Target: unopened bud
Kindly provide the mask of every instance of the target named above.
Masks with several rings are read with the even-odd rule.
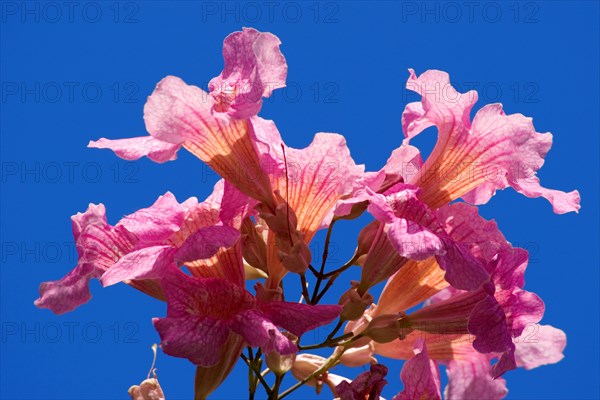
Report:
[[[362,295],[358,294],[358,282],[352,281],[351,283],[352,287],[341,296],[339,303],[343,308],[339,318],[342,320],[351,321],[356,320],[361,317],[366,309],[374,302],[374,298],[369,292]]]
[[[371,340],[366,345],[359,347],[355,347],[347,349],[343,354],[340,359],[340,363],[348,367],[358,367],[367,364],[373,364],[377,362],[374,356],[374,345]]]
[[[278,351],[274,351],[267,354],[265,358],[266,363],[270,370],[274,372],[277,375],[282,375],[288,372],[292,367],[296,358],[296,353],[284,355],[281,355]],[[293,342],[297,342],[298,338],[294,335],[290,333],[284,333],[285,336]]]
[[[279,191],[274,191],[278,204],[274,210],[269,209],[265,205],[260,204],[256,207],[259,213],[259,215],[267,224],[270,230],[276,233],[286,233],[290,231],[295,231],[297,226],[297,218],[294,211],[280,195]]]
[[[391,314],[381,315],[373,318],[363,333],[364,335],[369,337],[374,341],[378,343],[387,343],[399,338],[401,334],[402,327],[400,321],[404,314],[400,313],[398,314]]]
[[[165,400],[165,397],[161,387],[156,377],[144,380],[139,386],[137,385],[131,386],[128,391],[129,394],[132,400]]]
[[[309,248],[303,240],[299,240],[294,243],[289,252],[279,251],[278,255],[283,266],[289,271],[294,273],[303,274],[308,268],[312,260],[312,256]],[[283,239],[283,243],[285,243],[285,239]]]
[[[260,300],[265,302],[278,301],[283,301],[283,290],[279,287],[272,289],[265,287],[261,282],[257,282],[254,286],[256,293],[256,297]]]
[[[157,345],[153,344],[151,348],[153,352],[153,360],[147,378],[139,385],[134,385],[129,388],[128,393],[133,400],[164,400],[165,397],[157,378],[154,366],[155,366],[157,354]],[[153,375],[152,379],[149,375]]]

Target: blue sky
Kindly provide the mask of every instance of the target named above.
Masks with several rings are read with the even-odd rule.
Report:
[[[532,117],[538,131],[554,133],[554,145],[539,175],[546,187],[581,191],[582,212],[558,216],[544,200],[526,198],[509,189],[497,194],[480,212],[487,218],[495,218],[508,240],[531,251],[526,288],[539,294],[547,305],[543,322],[562,328],[569,337],[563,362],[531,371],[518,370],[506,374],[511,399],[598,399],[599,347],[598,203],[599,61],[599,7],[597,2],[536,1],[526,2],[219,2],[164,1],[28,2],[1,1],[1,145],[2,180],[1,203],[1,398],[11,399],[123,399],[128,387],[144,378],[151,361],[150,345],[159,340],[150,318],[165,315],[165,306],[124,285],[102,290],[97,282],[92,285],[93,300],[69,315],[57,316],[33,306],[39,282],[60,278],[76,264],[69,216],[86,209],[89,202],[106,204],[109,222],[150,204],[168,189],[181,201],[190,196],[205,197],[218,177],[192,155],[181,152],[178,161],[158,166],[146,159],[131,163],[116,158],[111,152],[86,149],[88,141],[101,137],[118,138],[145,135],[141,108],[156,83],[166,75],[175,75],[202,87],[222,70],[221,46],[224,36],[247,25],[279,35],[289,67],[288,86],[266,101],[260,116],[274,120],[289,146],[305,147],[316,132],[337,132],[345,135],[355,160],[377,170],[402,140],[400,117],[405,104],[417,98],[404,90],[408,67],[420,72],[433,68],[448,71],[457,88],[479,90],[478,108],[487,103],[502,102],[507,113],[519,112]],[[187,361],[158,354],[158,374],[169,399],[191,398],[194,367]],[[334,231],[331,268],[344,262],[352,251],[363,219]],[[247,370],[239,367],[214,398],[246,398]],[[390,362],[389,384],[384,393],[389,398],[399,390],[400,362]],[[434,146],[435,131],[429,131],[415,142],[426,152]],[[346,287],[340,283],[329,300],[333,302]],[[296,392],[303,398],[312,397],[309,389]],[[312,248],[318,250],[324,238],[320,234]]]

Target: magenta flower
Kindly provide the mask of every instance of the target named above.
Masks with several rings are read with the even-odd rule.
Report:
[[[340,400],[376,400],[380,399],[380,395],[384,387],[388,382],[384,379],[388,372],[388,368],[380,364],[372,364],[369,371],[360,374],[350,383],[344,381],[337,385],[336,387]]]
[[[193,363],[202,366],[210,366],[218,363],[221,349],[231,335],[240,335],[250,346],[261,347],[265,354],[275,351],[283,355],[295,353],[299,348],[278,330],[279,326],[298,336],[319,326],[329,323],[339,315],[340,310],[339,306],[311,306],[302,304],[283,302],[261,302],[244,289],[223,279],[200,279],[188,276],[176,270],[162,278],[162,283],[167,299],[168,310],[165,318],[154,319],[154,324],[161,337],[161,347],[167,354],[188,359]]]
[[[363,276],[375,269],[383,276],[375,280],[369,279],[377,283],[393,274],[402,264],[397,257],[404,257],[405,259],[424,260],[435,255],[438,263],[446,272],[445,279],[456,288],[467,290],[474,290],[483,284],[489,277],[484,265],[471,254],[465,244],[455,241],[447,234],[442,225],[438,220],[437,213],[431,209],[419,199],[419,189],[413,186],[400,183],[391,188],[383,194],[378,194],[366,188],[370,203],[368,209],[381,224],[378,233],[373,242],[364,262]],[[384,275],[381,269],[382,265],[391,267]],[[393,263],[387,260],[383,263],[380,259],[394,257]]]
[[[426,346],[425,341],[421,340],[415,341],[414,355],[404,363],[400,376],[405,389],[391,400],[409,400],[416,399],[441,400],[440,387],[440,378],[439,369],[435,363],[429,357]]]

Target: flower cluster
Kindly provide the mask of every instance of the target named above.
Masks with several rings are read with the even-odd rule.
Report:
[[[378,399],[386,384],[387,369],[375,357],[405,360],[400,378],[405,388],[394,399],[441,399],[440,366],[445,366],[449,379],[443,395],[449,399],[479,398],[498,399],[507,394],[503,373],[519,367],[528,369],[560,361],[567,340],[558,328],[539,324],[545,310],[541,298],[523,288],[529,253],[508,243],[495,222],[482,219],[476,206],[488,202],[497,190],[510,187],[528,197],[545,197],[558,214],[579,210],[579,192],[567,193],[542,187],[536,174],[552,144],[551,133],[537,133],[530,118],[517,114],[506,115],[500,104],[486,105],[470,118],[478,93],[455,91],[446,72],[431,70],[418,75],[411,69],[406,88],[421,95],[421,101],[407,104],[402,117],[404,143],[392,152],[384,168],[371,173],[353,161],[343,135],[318,132],[307,149],[295,149],[285,145],[274,122],[258,116],[264,98],[286,85],[287,67],[277,36],[247,28],[224,39],[224,70],[209,82],[208,93],[171,75],[161,80],[144,107],[144,119],[150,136],[90,142],[89,147],[112,149],[119,157],[133,161],[145,156],[159,163],[174,160],[182,146],[223,177],[205,201],[190,198],[180,203],[171,192],[163,195],[152,205],[126,216],[113,226],[107,223],[104,205],[93,205],[72,219],[79,260],[74,270],[58,281],[42,283],[36,305],[62,314],[90,301],[89,280],[98,278],[104,287],[122,282],[166,303],[166,315],[153,321],[164,353],[187,359],[197,367],[195,382],[196,399],[206,398],[226,377],[240,358],[249,366],[251,397],[262,386],[270,399],[281,399],[306,383],[320,392],[325,385],[340,399]],[[336,270],[325,271],[327,249],[335,224],[347,224],[365,212],[373,218],[360,232],[354,257]],[[360,266],[360,280],[347,283],[337,305],[320,305],[321,298],[350,266]],[[437,128],[438,141],[426,161],[409,141],[429,127]],[[165,398],[155,376],[129,391],[137,399]],[[309,244],[319,229],[327,229],[326,248],[320,268],[315,268]],[[300,345],[305,332],[336,321],[336,326],[323,343]],[[329,372],[338,364],[354,367],[370,364],[370,370],[351,380]],[[282,377],[289,372],[298,380],[294,386],[282,391]],[[298,286],[281,285],[285,274],[298,275]],[[306,351],[332,347],[331,357],[323,357]],[[377,300],[369,291],[384,281],[385,287]],[[310,294],[307,285],[307,274],[317,281]],[[302,302],[288,301],[302,294]]]

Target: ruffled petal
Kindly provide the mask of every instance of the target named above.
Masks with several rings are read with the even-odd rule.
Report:
[[[380,364],[374,364],[370,366],[370,370],[360,374],[351,382],[344,381],[337,385],[336,388],[340,400],[355,400],[368,399],[379,400],[382,391],[384,387],[388,382],[384,379],[389,369],[385,366]]]
[[[139,137],[113,140],[102,138],[96,141],[89,141],[88,148],[109,149],[113,150],[118,157],[127,160],[137,160],[144,156],[146,156],[153,161],[161,163],[177,159],[177,153],[181,146],[179,143],[171,143],[159,140],[151,136]]]
[[[444,393],[444,397],[449,400],[480,399],[493,400],[502,399],[508,392],[506,385],[506,381],[502,378],[493,379],[488,358],[480,354],[475,353],[467,359],[456,360],[452,360],[447,363],[448,384],[445,389]]]
[[[566,334],[561,330],[548,325],[542,325],[536,324],[531,326],[531,329],[526,330],[520,337],[515,340],[516,347],[515,356],[517,366],[522,367],[528,370],[544,365],[557,363],[564,358],[563,352],[566,346]]]
[[[40,285],[40,297],[34,302],[37,307],[50,309],[57,314],[62,314],[70,311],[90,300],[91,296],[88,286],[90,279],[99,277],[112,266],[122,256],[132,250],[137,242],[135,237],[123,228],[110,226],[106,221],[105,208],[103,204],[97,205],[91,204],[85,213],[79,213],[72,217],[73,233],[78,254],[78,265],[68,274],[60,280],[51,282],[45,282]]]
[[[520,114],[505,115],[500,104],[488,105],[479,110],[471,125],[469,113],[477,98],[477,93],[473,91],[461,94],[452,87],[447,73],[433,70],[427,71],[418,77],[412,69],[406,87],[422,96],[421,109],[414,103],[408,104],[403,119],[403,124],[406,142],[428,126],[435,125],[438,129],[438,141],[431,155],[426,161],[419,174],[408,182],[424,188],[421,197],[431,208],[438,208],[461,196],[476,204],[484,204],[498,190],[509,186],[529,197],[544,197],[551,202],[556,214],[579,210],[579,193],[575,191],[568,193],[542,188],[535,174],[542,167],[545,155],[551,147],[552,135],[537,133],[530,119]]]
[[[199,279],[186,275],[178,269],[174,268],[162,277],[161,282],[167,298],[167,317],[154,320],[155,326],[161,336],[162,341],[161,345],[167,353],[175,356],[187,358],[194,363],[205,367],[209,367],[218,363],[223,355],[221,349],[229,337],[232,327],[246,311],[256,309],[256,300],[243,288],[233,283],[223,279]]]
[[[243,337],[250,346],[257,347],[261,347],[265,354],[275,351],[281,355],[292,354],[298,351],[297,346],[281,333],[275,324],[261,312],[257,310],[249,310],[237,315],[231,326],[232,329]]]
[[[245,194],[270,205],[274,206],[272,191],[265,171],[267,167],[262,164],[256,145],[256,140],[252,124],[247,120],[232,119],[227,113],[212,112],[215,101],[212,97],[198,87],[188,85],[179,78],[168,76],[159,83],[144,107],[144,117],[147,129],[154,138],[176,144],[181,144]]]
[[[184,220],[185,210],[183,206],[177,202],[175,197],[172,193],[168,192],[164,195],[159,197],[153,205],[147,208],[141,209],[127,216],[120,220],[117,226],[122,226],[137,236],[140,241],[150,243],[159,243],[164,241],[169,238],[172,234],[178,231]]]
[[[243,28],[242,32],[234,32],[225,39],[223,45],[223,55],[225,66],[221,74],[209,82],[210,93],[216,101],[215,110],[227,113],[236,118],[245,118],[258,114],[262,104],[262,97],[269,97],[273,90],[284,87],[287,74],[287,63],[279,48],[281,42],[276,36],[270,33],[263,33],[251,28]]]
[[[138,279],[159,279],[168,269],[173,263],[174,256],[177,249],[169,245],[154,246],[146,247],[127,254],[116,262],[110,269],[104,273],[100,279],[103,286],[110,286],[123,281]]]
[[[182,262],[191,262],[202,259],[206,259],[214,256],[220,248],[230,248],[240,239],[240,232],[233,228],[226,226],[211,226],[199,230],[189,236],[179,249],[175,257],[176,260]]]
[[[259,302],[259,309],[273,322],[297,336],[300,336],[306,332],[321,326],[328,324],[337,318],[341,311],[341,307],[337,305],[311,305],[287,302],[270,301],[272,302]]]
[[[439,265],[446,271],[445,279],[456,288],[466,290],[475,290],[490,278],[482,262],[474,257],[465,243],[458,243],[451,239],[438,220],[437,213],[429,208],[418,198],[419,190],[415,186],[400,183],[387,191],[384,195],[375,193],[367,188],[370,199],[368,210],[377,219],[386,225],[387,237],[401,256],[417,260],[422,260],[435,255]]]
[[[440,385],[440,376],[438,367],[429,357],[424,340],[420,340],[415,343],[414,356],[405,362],[402,368],[400,376],[404,386],[404,390],[392,398],[394,400],[411,400],[416,399],[441,400]]]
[[[488,262],[497,254],[500,249],[509,245],[503,234],[500,231],[495,221],[482,218],[479,214],[478,208],[462,202],[458,202],[444,206],[437,210],[438,219],[451,239],[455,241],[467,244],[471,253],[477,258]]]
[[[186,358],[196,365],[207,367],[217,364],[219,361],[222,347],[227,340],[229,333],[229,329],[228,324],[224,321],[208,317],[198,317],[189,315],[185,317],[175,317],[157,318],[153,320],[154,327],[159,333],[161,340],[160,346],[165,353],[175,357]]]
[[[482,353],[498,352],[499,353],[509,350],[513,345],[511,335],[503,308],[493,296],[485,296],[482,300],[477,303],[471,312],[468,324],[469,332],[476,336],[472,346],[477,350]]]
[[[243,311],[256,308],[256,299],[242,287],[224,279],[213,278],[201,279],[189,276],[177,269],[173,269],[169,273],[164,275],[161,282],[167,297],[167,317],[186,317],[190,315],[201,317],[208,317],[226,320],[230,320]]]
[[[322,225],[325,218],[333,208],[338,200],[352,192],[354,182],[364,174],[364,165],[357,165],[352,158],[344,137],[333,133],[317,133],[312,142],[306,149],[296,149],[285,146],[285,158],[280,143],[271,143],[269,150],[272,158],[278,164],[277,175],[273,175],[273,188],[279,191],[281,195],[295,213],[298,221],[297,227],[304,235],[307,243],[311,240],[315,233]],[[287,163],[287,179],[285,173]],[[263,133],[268,129],[262,128]]]

